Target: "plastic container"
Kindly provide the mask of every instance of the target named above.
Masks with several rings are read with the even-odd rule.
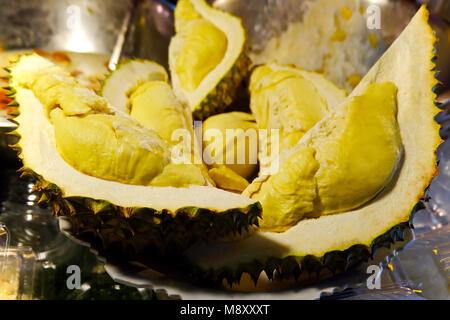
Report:
[[[24,248],[3,246],[0,252],[0,300],[28,300],[32,299],[34,277],[35,271],[35,256],[33,252],[30,248],[22,247]]]

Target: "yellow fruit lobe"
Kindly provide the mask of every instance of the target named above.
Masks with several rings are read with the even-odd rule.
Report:
[[[91,90],[80,85],[64,71],[58,67],[53,67],[31,75],[33,80],[30,81],[29,86],[35,93],[38,98],[46,107],[47,112],[50,112],[51,108],[56,105],[60,105],[66,115],[81,115],[92,111],[101,112],[107,112],[108,108],[105,100],[98,96]]]
[[[226,190],[240,193],[246,189],[249,185],[248,181],[234,171],[230,169],[224,165],[217,165],[208,171],[209,174],[216,184],[217,187]]]
[[[334,213],[339,211],[352,209],[367,202],[383,189],[390,180],[401,158],[402,150],[401,136],[396,118],[397,106],[397,88],[392,82],[369,85],[365,92],[362,96],[357,96],[348,104],[343,130],[318,141],[315,146],[317,153],[316,158],[321,166],[316,175],[320,202],[319,207],[324,214]]]
[[[174,13],[175,21],[175,26],[176,32],[180,32],[186,25],[189,21],[196,19],[202,18],[200,14],[196,11],[192,3],[188,0],[179,0],[177,3],[176,9]]]
[[[269,73],[270,68],[264,66],[257,69],[252,76],[251,81],[251,109],[255,117],[259,128],[266,129],[279,129],[280,140],[280,150],[286,150],[292,148],[308,130],[312,127],[328,113],[328,107],[326,102],[312,82],[307,80],[297,73],[289,70],[271,71]]]
[[[393,83],[371,84],[361,96],[354,97],[351,101],[318,125],[308,138],[301,141],[281,165],[279,171],[263,182],[257,181],[243,193],[262,202],[263,209],[263,221],[262,228],[271,231],[283,231],[303,219],[350,210],[359,207],[376,196],[390,181],[401,159],[402,147],[400,133],[396,117],[396,101],[397,89]]]
[[[134,126],[130,124],[130,119],[117,115],[95,114],[89,114],[82,117],[78,116],[67,116],[60,108],[56,108],[51,111],[50,116],[54,129],[57,149],[66,162],[79,171],[95,177],[129,184],[142,185],[149,185],[152,179],[158,175],[169,161],[169,155],[165,152],[166,148],[164,142],[151,132]]]
[[[169,186],[182,188],[183,187],[187,187],[190,185],[206,185],[206,180],[202,172],[200,167],[189,164],[175,164],[171,163],[164,167],[162,173],[152,180],[150,185],[162,187]]]
[[[206,75],[212,71],[222,60],[226,52],[228,43],[227,36],[210,22],[204,19],[197,19],[190,22],[179,32],[184,39],[182,47],[176,61],[176,72],[179,77],[181,85],[185,91],[192,92],[197,88]]]
[[[172,141],[172,134],[175,129],[187,128],[186,119],[183,112],[183,108],[177,100],[171,89],[170,85],[162,81],[150,81],[141,85],[132,93],[128,102],[128,108],[132,117],[148,128],[155,130],[159,135],[163,139],[170,143],[174,143],[177,141]]]
[[[203,132],[203,143],[204,153],[207,157],[211,156],[211,166],[218,164],[222,164],[226,167],[245,179],[251,178],[256,172],[258,167],[257,163],[258,135],[257,128],[253,115],[242,112],[229,112],[209,117],[203,124],[202,130]],[[219,134],[217,137],[215,133]]]

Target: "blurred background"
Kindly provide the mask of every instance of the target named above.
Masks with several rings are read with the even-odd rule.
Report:
[[[167,47],[173,32],[173,10],[177,0],[118,0],[0,0],[1,9],[0,16],[1,21],[8,21],[0,26],[0,44],[5,50],[31,48],[108,54],[112,53],[125,18],[134,3],[137,7],[134,17],[130,22],[128,35],[124,47],[123,55],[152,59],[167,67]],[[382,9],[382,34],[385,44],[389,45],[404,28],[421,3],[427,3],[432,13],[431,23],[439,39],[438,51],[441,58],[438,62],[438,68],[441,72],[439,79],[445,84],[440,90],[440,94],[449,89],[450,65],[450,33],[449,29],[450,13],[450,2],[445,0],[361,0],[364,7],[374,3]],[[258,50],[263,47],[269,38],[285,30],[290,22],[298,20],[301,0],[215,0],[214,5],[242,17],[248,34],[251,48]]]
[[[37,205],[38,195],[32,193],[33,182],[26,179],[19,179],[16,171],[20,166],[14,154],[5,147],[12,141],[4,133],[11,129],[2,127],[0,140],[0,299],[149,299],[165,297],[163,293],[147,289],[137,289],[115,283],[104,270],[102,262],[86,248],[69,240],[59,232],[58,221],[45,205]],[[173,10],[177,1],[161,0],[0,0],[0,52],[21,49],[40,49],[48,51],[65,51],[100,54],[105,56],[105,64],[113,52],[118,52],[119,56],[151,59],[167,67],[168,44],[173,33]],[[395,289],[384,292],[387,297],[432,298],[448,298],[450,254],[448,216],[450,197],[450,149],[447,142],[438,149],[441,173],[429,189],[430,205],[418,212],[414,221],[416,228],[416,239],[410,247],[394,258],[385,269],[383,276],[385,287]],[[440,41],[437,45],[439,79],[442,84],[437,90],[443,111],[436,119],[442,124],[441,136],[447,139],[450,121],[446,100],[450,98],[450,0],[361,0],[365,5],[376,4],[382,9],[382,39],[385,49],[398,36],[422,3],[427,3],[432,14],[430,22]],[[251,50],[256,52],[262,49],[267,41],[287,29],[289,23],[299,18],[296,9],[303,0],[218,0],[212,1],[215,6],[240,16],[247,31]],[[83,271],[83,284],[80,290],[69,290],[65,284],[67,265],[79,264]],[[374,297],[366,291],[351,290],[341,294],[327,295],[326,298],[347,299]],[[416,262],[419,256],[423,258],[420,267]]]

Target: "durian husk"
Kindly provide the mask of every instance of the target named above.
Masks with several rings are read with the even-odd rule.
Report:
[[[227,290],[243,292],[253,292],[281,290],[308,285],[348,271],[360,264],[374,258],[377,252],[385,248],[390,249],[396,246],[400,242],[410,242],[413,227],[412,223],[415,213],[425,208],[424,199],[420,199],[411,212],[410,219],[395,226],[373,240],[369,247],[360,243],[343,250],[337,250],[331,251],[320,257],[312,255],[302,256],[291,255],[284,257],[272,257],[263,261],[256,259],[250,262],[242,263],[237,266],[231,266],[218,269],[205,269],[198,266],[188,259],[183,261],[182,267],[189,271],[188,277],[198,282],[223,288]]]
[[[35,182],[32,192],[38,192],[42,195],[38,203],[47,203],[51,205],[54,215],[58,217],[64,217],[71,222],[71,235],[84,240],[89,239],[91,243],[96,243],[96,251],[106,252],[117,250],[131,257],[146,251],[154,251],[164,255],[170,255],[182,251],[197,241],[207,241],[213,239],[226,237],[232,235],[238,235],[248,231],[251,226],[257,226],[262,208],[258,202],[251,204],[245,208],[233,209],[222,212],[204,208],[186,207],[174,211],[134,207],[128,208],[114,205],[108,201],[82,197],[66,197],[59,187],[46,180],[29,168],[22,167],[19,171],[22,177],[31,177]],[[12,148],[20,153],[20,141]]]
[[[213,115],[225,112],[228,106],[238,98],[240,90],[242,90],[242,85],[248,81],[249,74],[249,69],[251,65],[251,61],[248,55],[248,50],[245,48],[228,73],[223,77],[215,88],[211,91],[209,93],[193,111],[193,116],[194,120],[203,120]]]

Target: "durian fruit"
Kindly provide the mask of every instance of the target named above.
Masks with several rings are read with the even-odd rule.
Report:
[[[127,114],[116,110],[103,98],[79,84],[64,70],[38,55],[23,55],[9,67],[9,86],[20,113],[15,119],[19,127],[13,134],[21,136],[16,148],[23,163],[22,173],[32,175],[36,180],[35,189],[43,193],[42,199],[52,204],[56,215],[64,216],[72,222],[74,235],[88,238],[99,251],[120,250],[130,255],[138,254],[146,250],[157,250],[164,253],[180,250],[198,240],[238,233],[257,223],[261,208],[259,203],[245,197],[208,186],[206,178],[195,164],[181,161],[177,153],[172,152],[174,148],[155,131],[142,125]]]
[[[210,169],[210,174],[218,187],[229,190],[242,192],[248,185],[247,181],[255,176],[258,168],[257,160],[258,146],[258,130],[254,119],[252,115],[247,113],[235,111],[212,116],[203,122],[202,128],[203,156]]]
[[[169,64],[172,84],[175,94],[182,103],[189,106],[193,114],[194,119],[205,119],[211,115],[223,112],[233,101],[237,96],[239,87],[248,74],[250,61],[247,55],[245,31],[239,18],[235,17],[228,13],[213,8],[204,0],[179,0],[175,12],[175,26],[176,34],[171,40],[169,48]]]
[[[304,134],[326,115],[340,104],[346,97],[345,91],[337,87],[330,81],[320,74],[291,67],[281,66],[273,63],[255,68],[250,79],[250,108],[255,117],[259,129],[267,129],[267,134],[261,137],[261,148],[259,155],[262,169],[261,176],[267,175],[272,165],[278,166],[278,153],[292,149]],[[270,135],[274,134],[273,130],[277,130],[276,140]],[[278,145],[271,145],[273,139]]]
[[[191,267],[191,278],[214,281],[220,284],[232,284],[234,290],[264,290],[277,288],[277,284],[271,281],[274,277],[292,281],[292,285],[298,285],[297,280],[304,282],[322,279],[324,274],[334,274],[342,272],[363,260],[367,260],[377,249],[402,239],[409,228],[411,214],[422,205],[415,205],[423,198],[424,191],[437,172],[435,150],[442,141],[439,135],[439,127],[433,118],[439,111],[434,104],[435,95],[433,89],[438,82],[435,78],[434,47],[436,39],[431,28],[427,23],[429,15],[426,7],[422,6],[405,30],[372,68],[346,100],[340,106],[317,123],[296,145],[291,156],[298,152],[298,164],[289,158],[285,161],[304,169],[301,183],[306,185],[306,191],[311,190],[309,172],[317,175],[323,164],[319,149],[326,146],[336,153],[339,144],[333,147],[333,141],[342,139],[340,131],[331,134],[327,140],[324,135],[339,117],[353,118],[360,124],[354,124],[354,128],[376,123],[383,118],[392,123],[383,123],[390,132],[379,137],[386,141],[392,140],[394,147],[373,141],[381,147],[379,151],[388,161],[380,177],[375,177],[390,183],[375,182],[378,188],[373,188],[372,195],[384,184],[383,189],[372,199],[355,207],[346,200],[341,203],[339,198],[327,199],[321,215],[313,218],[305,218],[283,232],[258,232],[248,235],[245,239],[233,242],[216,241],[195,244],[185,253],[187,261],[185,265]],[[369,96],[383,103],[382,111],[390,116],[378,115],[379,119],[374,121],[358,113],[358,105],[372,114],[377,113],[368,109],[381,107],[370,102]],[[366,162],[362,163],[349,159],[347,164],[355,166],[357,171],[345,169],[351,179],[364,165],[373,166]],[[329,167],[324,179],[346,179]],[[400,161],[396,157],[399,151],[399,136],[403,147],[403,154]],[[366,127],[373,139],[378,137],[377,129]],[[360,176],[362,184],[368,177],[372,185],[374,176]],[[344,164],[340,158],[326,165]],[[285,189],[275,181],[273,189],[279,188],[282,193]],[[396,106],[396,124],[392,122],[392,113]],[[360,152],[370,151],[373,146],[367,145]],[[300,200],[304,201],[307,195],[300,192]],[[263,218],[267,212],[263,203]],[[339,193],[339,188],[328,191]],[[308,199],[304,206],[312,205]],[[286,180],[292,179],[288,173]],[[356,137],[354,142],[358,142],[360,138]],[[341,207],[343,211],[334,211]],[[361,200],[352,199],[355,203]],[[357,195],[362,200],[362,194]]]

